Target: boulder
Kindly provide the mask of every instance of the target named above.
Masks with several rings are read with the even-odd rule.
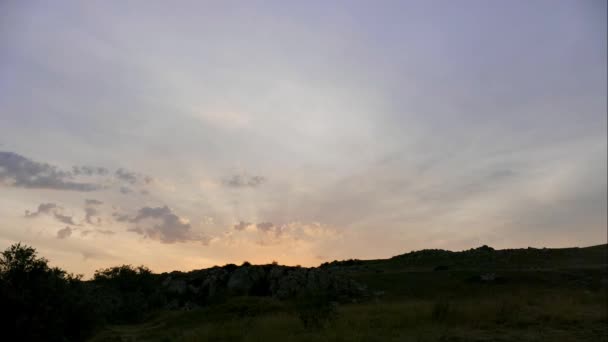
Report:
[[[227,288],[230,293],[238,295],[248,295],[253,293],[254,288],[258,287],[265,277],[265,273],[263,269],[259,267],[251,266],[244,266],[237,269],[231,274],[227,283]]]

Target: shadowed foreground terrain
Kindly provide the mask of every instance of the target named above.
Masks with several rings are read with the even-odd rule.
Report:
[[[122,266],[98,271],[90,282],[72,279],[70,294],[79,298],[70,310],[82,308],[86,314],[74,321],[83,330],[66,335],[61,329],[38,331],[63,335],[68,340],[113,341],[514,341],[608,341],[606,300],[608,287],[607,244],[584,248],[495,250],[487,246],[460,252],[425,250],[405,254],[383,260],[349,260],[326,263],[317,268],[290,267],[277,265],[228,265],[197,271],[153,274],[143,267]],[[3,296],[11,295],[5,266],[3,272]],[[62,340],[34,335],[29,340]],[[21,323],[22,328],[42,322]],[[68,324],[64,329],[80,329]]]

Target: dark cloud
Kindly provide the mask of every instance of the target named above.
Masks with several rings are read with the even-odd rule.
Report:
[[[0,151],[0,183],[16,187],[34,189],[46,189],[76,191],[81,191],[85,192],[98,190],[102,187],[98,184],[83,182],[76,182],[72,180],[73,174],[46,163],[39,163],[12,152],[4,152]]]
[[[279,237],[283,231],[283,227],[274,225],[272,222],[262,222],[255,224],[243,221],[241,221],[232,227],[238,231],[242,231],[249,227],[254,227],[256,231],[263,233],[270,234],[274,234]]]
[[[72,174],[77,175],[83,175],[90,176],[99,175],[104,176],[108,174],[109,170],[103,167],[81,166],[73,166],[72,169]]]
[[[54,211],[54,218],[61,222],[65,224],[76,225],[77,225],[72,216],[64,215],[56,211],[55,213]]]
[[[0,185],[34,189],[46,189],[76,191],[88,192],[107,188],[112,181],[110,172],[106,167],[86,166],[73,166],[71,170],[63,170],[47,163],[36,162],[16,153],[0,151]],[[155,180],[149,176],[119,168],[114,173],[114,178],[131,186],[145,187],[149,185]],[[124,194],[133,193],[133,188],[125,186],[121,186],[117,189]],[[140,189],[141,194],[147,194],[147,190]]]
[[[85,199],[85,209],[84,207],[85,215],[85,221],[90,224],[95,225],[100,225],[102,220],[99,216],[99,211],[97,207],[104,203],[103,202],[95,199]]]
[[[98,225],[101,224],[101,218],[97,216],[99,213],[97,209],[93,207],[85,207],[85,221],[90,224],[94,225]]]
[[[143,195],[149,194],[149,191],[146,189],[141,189],[141,188],[149,185],[153,182],[153,178],[149,176],[127,170],[123,168],[118,168],[114,174],[115,178],[127,185],[121,185],[118,189],[121,194],[130,194],[136,191]],[[133,187],[140,188],[134,190]]]
[[[284,232],[284,231],[288,228],[283,225],[276,225],[270,222],[262,222],[256,224],[256,229],[260,232],[266,235],[270,235],[270,236],[274,235],[275,238],[279,238]]]
[[[256,228],[261,231],[266,232],[273,230],[274,226],[275,227],[273,223],[269,222],[264,222],[256,224]]]
[[[255,187],[259,186],[267,180],[261,176],[251,176],[233,175],[230,179],[223,181],[224,185],[231,187],[239,188],[246,187]]]
[[[115,211],[112,215],[117,222],[125,222],[130,221],[130,218],[128,214],[123,214],[116,212]]]
[[[114,176],[118,179],[122,181],[132,185],[139,184],[147,185],[153,182],[154,179],[150,176],[127,170],[123,168],[120,168],[115,171]]]
[[[122,168],[119,168],[115,173],[116,178],[129,183],[131,184],[135,184],[138,180],[138,176],[135,172],[128,171]]]
[[[167,206],[161,207],[144,207],[139,210],[136,216],[128,221],[135,223],[135,227],[129,229],[129,231],[135,232],[149,238],[157,240],[163,243],[171,243],[191,241],[199,241],[204,243],[208,243],[209,239],[203,236],[198,236],[191,231],[191,225],[177,215]]]
[[[43,203],[38,206],[37,211],[31,212],[27,209],[24,216],[28,218],[33,218],[38,216],[42,214],[51,215],[57,220],[65,224],[73,225],[77,225],[72,216],[64,215],[62,207],[54,203]]]
[[[85,199],[85,205],[88,206],[94,206],[103,204],[103,202],[99,200],[93,199]]]
[[[238,224],[234,225],[234,229],[239,231],[244,230],[247,226],[251,225],[251,223],[242,221],[241,220]]]
[[[92,230],[88,229],[90,230],[81,230],[81,234],[82,236],[86,236],[93,233],[96,233],[104,235],[111,235],[115,234],[115,232],[111,230],[98,229]]]
[[[57,238],[62,239],[69,237],[72,233],[72,229],[68,226],[66,226],[66,227],[57,231]]]
[[[31,212],[28,210],[25,211],[25,217],[32,218],[30,217],[35,217],[41,214],[52,214],[55,210],[59,208],[57,204],[53,203],[43,203],[38,206],[38,208],[35,212]]]

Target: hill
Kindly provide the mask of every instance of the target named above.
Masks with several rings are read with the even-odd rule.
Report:
[[[183,306],[178,310],[160,310],[143,324],[126,326],[110,326],[95,337],[93,341],[135,340],[140,341],[452,341],[608,341],[606,304],[608,281],[607,262],[608,244],[583,248],[538,249],[534,248],[496,250],[487,246],[463,251],[429,250],[416,251],[381,260],[348,260],[325,263],[316,268],[292,268],[275,265],[231,265],[231,271],[243,274],[264,273],[256,268],[272,270],[272,266],[282,268],[285,273],[296,272],[299,282],[287,281],[296,288],[307,289],[308,278],[315,279],[320,273],[336,282],[354,285],[357,290],[335,302],[312,281],[311,290],[285,297],[267,291],[255,292],[256,286],[241,288],[241,292],[217,302],[194,307]],[[208,279],[207,270],[157,275],[160,281],[166,284],[177,279],[187,279],[181,288],[187,287],[197,279]],[[323,289],[337,288],[329,285]]]

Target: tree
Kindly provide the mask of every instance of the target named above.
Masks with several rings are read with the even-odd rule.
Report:
[[[0,312],[0,327],[5,335],[20,341],[82,341],[91,333],[96,323],[94,306],[87,295],[79,276],[66,273],[63,269],[49,267],[47,259],[38,257],[35,249],[18,243],[11,246],[0,254]]]
[[[21,281],[23,277],[34,274],[44,273],[48,271],[48,261],[44,258],[38,258],[34,248],[17,243],[11,246],[0,254],[0,277],[5,281]]]
[[[155,278],[150,269],[144,266],[134,267],[130,265],[119,266],[97,270],[94,275],[93,279],[93,283],[95,287],[95,296],[98,300],[99,305],[105,316],[109,321],[114,323],[125,322],[133,323],[143,320],[150,309],[159,307],[163,304],[164,299],[160,294],[156,285]]]

